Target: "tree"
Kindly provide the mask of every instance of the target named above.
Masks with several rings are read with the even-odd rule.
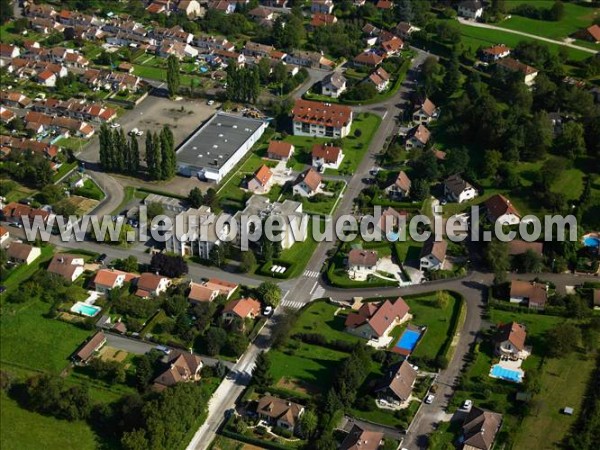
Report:
[[[546,336],[547,348],[550,355],[556,357],[565,356],[573,352],[577,347],[581,339],[581,330],[576,326],[569,323],[562,323],[547,331]]]
[[[197,187],[193,187],[195,188],[191,189],[188,195],[187,199],[191,206],[191,207],[195,208],[199,208],[203,203],[203,196],[201,190]]]
[[[305,411],[303,415],[300,418],[300,429],[303,436],[310,441],[310,440],[315,434],[318,424],[318,418],[314,411],[309,409]]]
[[[548,16],[549,20],[558,21],[562,20],[564,16],[565,12],[564,9],[564,5],[561,0],[557,0],[550,9],[549,12]]]
[[[216,207],[218,203],[217,191],[214,188],[210,187],[212,188],[208,188],[204,196],[203,200],[203,204],[212,208]]]
[[[562,132],[557,139],[555,143],[556,151],[560,154],[565,156],[571,160],[584,155],[586,151],[586,145],[584,137],[584,127],[580,122],[570,121],[564,124],[562,128]]]
[[[127,172],[131,175],[136,175],[139,171],[140,160],[139,147],[138,141],[136,135],[132,135],[129,139],[128,153]]]
[[[445,170],[447,175],[459,174],[464,172],[469,166],[470,159],[468,151],[465,147],[459,147],[454,149],[447,153],[444,163]]]
[[[265,389],[271,386],[273,382],[273,379],[271,373],[271,363],[269,355],[263,351],[258,354],[256,361],[254,369],[252,371],[252,384],[262,389]]]
[[[486,150],[485,153],[483,165],[483,176],[487,178],[488,177],[495,177],[502,162],[503,158],[502,153],[496,150]]]
[[[548,115],[545,111],[537,111],[527,125],[526,140],[526,144],[522,153],[522,159],[529,161],[536,161],[544,157],[553,140],[553,127]]]
[[[167,82],[169,94],[170,98],[176,96],[179,90],[180,84],[180,66],[178,58],[171,54],[167,59]]]
[[[270,78],[271,71],[271,67],[270,60],[266,58],[261,58],[258,63],[258,71],[261,83],[263,84],[267,84]]]
[[[117,265],[118,269],[123,271],[130,272],[137,272],[138,270],[138,262],[137,257],[133,256],[134,255],[130,255],[124,259],[120,260]]]
[[[282,292],[280,287],[276,284],[269,281],[267,281],[260,284],[257,289],[257,292],[260,299],[264,304],[271,306],[275,308],[281,300],[281,296]]]
[[[457,57],[453,56],[450,60],[447,67],[443,80],[443,85],[444,93],[448,96],[450,96],[456,92],[460,86],[460,82],[461,76],[459,68],[459,62]]]
[[[163,176],[164,165],[163,167],[162,153],[159,133],[152,133],[152,146],[154,150],[154,163],[153,174],[151,175],[154,180],[160,180],[164,179]]]
[[[249,251],[242,252],[241,262],[240,266],[240,270],[244,273],[248,273],[253,271],[257,264],[256,258],[253,252],[248,250]]]
[[[188,305],[188,301],[184,296],[180,295],[174,295],[167,297],[163,303],[163,307],[168,316],[175,317],[180,316],[186,312]]]
[[[221,328],[217,327],[211,327],[206,333],[203,339],[207,355],[212,356],[218,355],[226,343],[227,339],[227,335],[226,331]]]
[[[412,184],[410,194],[411,198],[417,201],[422,201],[429,197],[430,193],[429,183],[423,179],[415,179]]]
[[[162,204],[162,203],[155,202],[151,202],[147,207],[147,215],[149,220],[151,220],[160,215],[164,215],[164,208]]]
[[[161,131],[160,136],[160,146],[162,167],[161,174],[161,180],[168,180],[174,177],[176,172],[176,157],[174,147],[174,138],[172,132],[166,124]]]
[[[0,24],[4,24],[13,18],[13,6],[11,0],[0,0]]]
[[[485,259],[487,264],[496,274],[507,271],[510,267],[509,258],[508,247],[507,243],[497,240],[493,240],[489,242],[485,251]]]
[[[150,270],[153,272],[157,272],[165,276],[175,278],[188,273],[188,265],[184,258],[180,255],[157,253],[151,257]]]
[[[120,443],[124,450],[144,450],[150,447],[146,436],[146,432],[142,429],[134,429],[134,430],[124,433],[121,439]]]
[[[524,272],[529,273],[541,273],[544,267],[543,261],[543,257],[534,251],[529,248],[522,256],[521,266]]]

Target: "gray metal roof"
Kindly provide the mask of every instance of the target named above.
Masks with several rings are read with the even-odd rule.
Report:
[[[220,169],[235,152],[265,123],[259,120],[236,115],[219,112],[185,141],[177,151],[177,162],[197,167],[209,167],[215,169]]]

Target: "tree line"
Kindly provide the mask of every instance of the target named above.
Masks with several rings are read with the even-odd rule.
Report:
[[[246,103],[255,103],[260,92],[260,75],[257,67],[245,68],[247,67],[239,68],[234,64],[230,63],[227,68],[227,85],[226,92],[228,100]]]

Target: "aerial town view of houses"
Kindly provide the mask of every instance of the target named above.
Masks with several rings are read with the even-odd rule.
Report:
[[[0,448],[8,450],[120,449],[127,450],[449,450],[596,450],[600,448],[600,0],[0,0]],[[362,231],[319,240],[322,230],[345,221],[359,224]],[[283,216],[277,235],[245,239]],[[549,216],[570,218],[565,233],[546,220]],[[83,225],[96,218],[115,233]],[[457,224],[465,231],[458,240],[447,230]],[[368,239],[362,229],[382,235],[384,240]],[[48,232],[31,233],[32,222]]]

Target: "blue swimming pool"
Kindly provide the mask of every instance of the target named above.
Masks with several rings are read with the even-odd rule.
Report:
[[[92,317],[98,314],[101,310],[101,308],[96,306],[91,305],[81,302],[76,302],[71,309],[71,311],[85,316]]]
[[[600,246],[600,239],[594,236],[585,236],[583,242],[586,247],[592,247],[599,248]]]
[[[520,383],[522,382],[522,373],[519,371],[508,369],[503,367],[498,364],[492,366],[491,373],[492,376],[509,381]]]
[[[409,352],[413,351],[421,335],[418,331],[406,329],[396,343],[395,347]]]

